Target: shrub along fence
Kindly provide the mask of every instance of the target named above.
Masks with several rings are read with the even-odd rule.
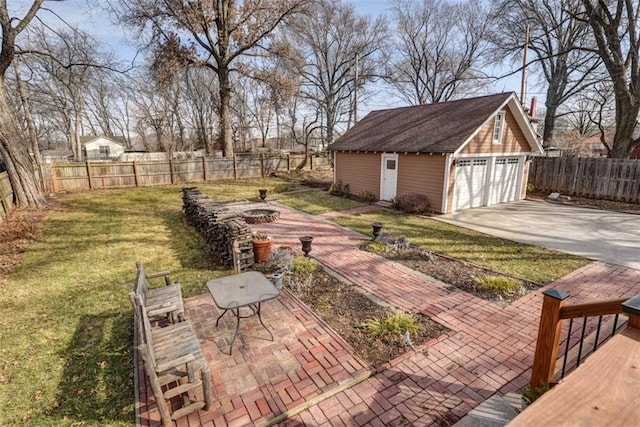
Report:
[[[8,215],[13,208],[13,190],[11,185],[9,179],[7,172],[0,172],[0,222],[3,222],[5,217]]]
[[[640,203],[640,160],[599,158],[557,157],[534,157],[530,166],[528,182],[539,190],[592,198]]]
[[[128,187],[138,187],[211,181],[227,179],[254,178],[266,177],[276,172],[290,172],[303,162],[304,155],[285,155],[273,156],[259,154],[257,155],[236,155],[231,158],[202,158],[186,160],[175,160],[140,162],[96,162],[74,163],[58,163],[43,165],[43,180],[45,191],[51,193],[55,192]],[[331,167],[326,156],[310,156],[304,170],[327,169]]]

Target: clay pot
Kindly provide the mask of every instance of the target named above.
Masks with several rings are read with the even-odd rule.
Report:
[[[254,258],[255,262],[264,262],[268,261],[271,255],[272,248],[273,242],[272,240],[253,240],[252,243],[253,244]]]

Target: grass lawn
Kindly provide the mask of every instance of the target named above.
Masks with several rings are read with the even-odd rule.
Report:
[[[211,267],[198,235],[184,222],[180,186],[170,186],[77,193],[60,196],[45,221],[42,237],[24,252],[22,259],[0,288],[0,402],[0,425],[58,426],[63,425],[108,426],[127,426],[133,424],[134,398],[131,344],[133,340],[132,311],[127,295],[132,289],[136,260],[143,261],[146,271],[171,270],[173,279],[182,283],[184,298],[206,292],[205,280],[232,273]],[[585,260],[485,236],[434,221],[380,211],[372,214],[340,218],[338,222],[369,235],[372,221],[385,222],[385,231],[405,234],[412,241],[438,252],[490,266],[499,270],[546,282],[584,264]],[[271,197],[314,214],[357,206],[355,202],[337,198],[316,190],[298,191],[300,185],[281,179],[230,181],[197,186],[215,200],[259,199],[257,188],[267,188]]]
[[[340,197],[333,196],[322,190],[316,189],[307,189],[302,191],[298,191],[282,194],[278,194],[275,198],[277,201],[302,211],[315,215],[354,208],[363,205],[362,203]]]
[[[42,237],[24,253],[20,262],[0,289],[0,340],[0,425],[60,426],[65,425],[127,426],[133,424],[134,398],[132,367],[132,310],[127,295],[132,289],[136,260],[143,261],[146,271],[171,270],[173,279],[181,282],[185,298],[206,292],[205,281],[232,272],[212,269],[199,237],[184,221],[182,211],[181,186],[144,188],[86,192],[60,196],[45,221]],[[282,179],[228,181],[198,186],[202,192],[217,200],[247,199],[258,202],[258,188],[267,188],[269,196],[314,213],[357,206],[355,202],[338,198]]]
[[[433,252],[488,267],[497,271],[507,273],[540,283],[549,283],[588,263],[586,259],[571,255],[530,245],[513,242],[444,223],[430,218],[411,216],[380,209],[357,215],[338,217],[331,220],[341,225],[367,235],[371,235],[371,222],[382,222],[384,226],[382,232],[406,236],[412,244],[420,245]]]

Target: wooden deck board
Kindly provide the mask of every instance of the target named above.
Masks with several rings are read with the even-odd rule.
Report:
[[[595,352],[577,369],[551,390],[546,393],[512,421],[508,426],[538,426],[542,425],[565,426],[611,426],[618,425],[623,426],[636,425],[640,419],[640,329],[626,328]]]

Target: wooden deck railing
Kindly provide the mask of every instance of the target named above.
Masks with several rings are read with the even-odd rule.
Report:
[[[587,326],[587,317],[598,317],[597,323],[594,327],[596,334],[593,350],[608,337],[599,342],[603,316],[614,315],[612,334],[616,332],[618,324],[618,316],[623,313],[629,316],[628,326],[640,329],[640,295],[631,299],[625,298],[571,305],[567,305],[568,294],[552,289],[543,292],[544,296],[530,386],[535,389],[542,387],[544,383],[553,384],[556,368],[555,370],[562,330],[562,320],[570,319],[569,329],[566,337],[567,341],[562,373],[564,375],[571,336],[573,319],[584,318],[582,327],[577,360],[577,367],[580,363]]]

